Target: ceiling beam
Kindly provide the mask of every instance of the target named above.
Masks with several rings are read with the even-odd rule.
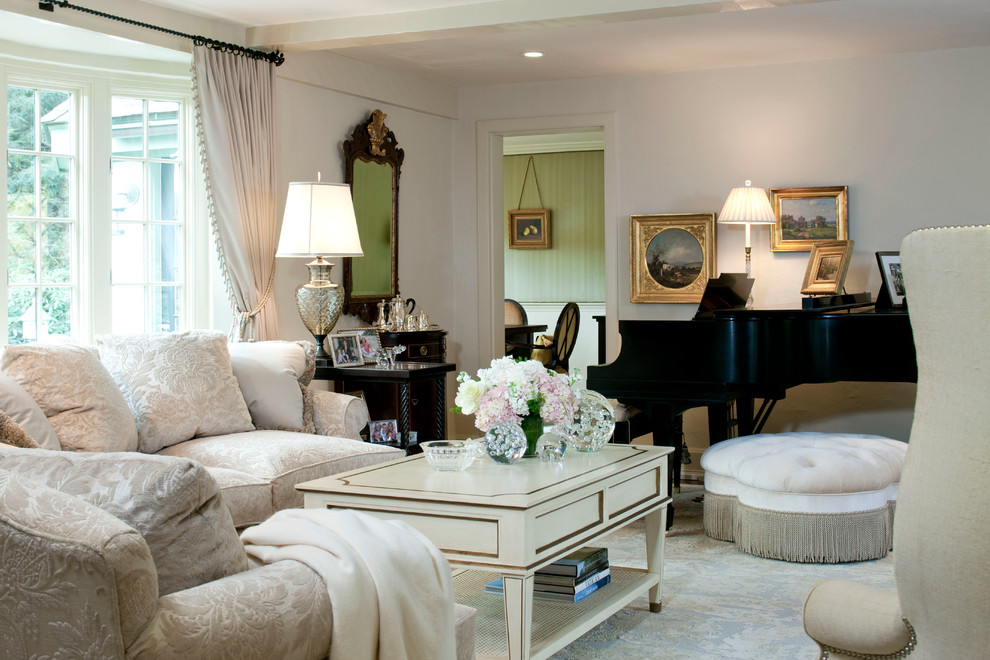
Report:
[[[332,49],[453,37],[465,37],[498,33],[656,19],[690,15],[770,8],[835,0],[612,0],[606,3],[596,0],[494,0],[489,2],[417,11],[333,19],[324,19],[247,28],[246,36],[249,46],[290,50]]]

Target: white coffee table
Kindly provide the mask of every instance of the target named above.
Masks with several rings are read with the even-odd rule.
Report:
[[[536,459],[525,459],[512,465],[497,464],[483,456],[463,472],[438,472],[419,455],[331,476],[297,485],[305,495],[305,507],[348,508],[407,522],[433,540],[454,567],[457,601],[478,608],[477,657],[507,657],[512,660],[549,657],[647,590],[651,611],[660,612],[666,511],[670,499],[667,489],[667,461],[671,448],[609,444],[599,453],[568,453],[560,464],[545,464]],[[639,518],[645,518],[647,570],[611,567],[612,582],[576,604],[533,599],[534,571]],[[483,584],[501,574],[505,599],[483,592]]]

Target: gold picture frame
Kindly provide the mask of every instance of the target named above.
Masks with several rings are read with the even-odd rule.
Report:
[[[808,264],[800,293],[808,295],[832,295],[842,293],[845,279],[853,250],[854,240],[819,241],[812,246]]]
[[[697,303],[701,300],[709,279],[714,277],[716,266],[715,213],[684,213],[674,214],[630,215],[631,303]]]
[[[770,199],[776,221],[771,228],[771,250],[775,252],[810,251],[812,246],[823,241],[844,240],[849,238],[848,219],[848,186],[829,186],[827,187],[775,188],[770,189]]]
[[[508,223],[509,249],[550,249],[551,241],[550,210],[545,208],[539,209],[520,209],[508,211]]]

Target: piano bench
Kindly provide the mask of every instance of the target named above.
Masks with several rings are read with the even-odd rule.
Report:
[[[734,542],[744,551],[757,556],[796,562],[831,563],[868,560],[885,556],[892,545],[894,504],[908,443],[873,435],[797,432],[745,436],[716,443],[702,454],[701,465],[705,472],[704,527],[708,537]]]

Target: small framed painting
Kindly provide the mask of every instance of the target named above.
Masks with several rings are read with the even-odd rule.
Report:
[[[770,189],[770,199],[776,222],[771,228],[771,251],[810,251],[812,246],[820,242],[849,239],[847,186],[832,186],[830,187],[776,188]]]
[[[550,249],[551,245],[550,238],[550,209],[517,209],[508,212],[508,221],[509,245],[510,249]]]
[[[689,213],[685,214],[630,215],[631,302],[669,302],[696,303],[700,302],[709,279],[715,276],[715,213]]]
[[[332,360],[335,367],[346,367],[360,365],[364,364],[357,335],[351,334],[336,334],[328,336],[328,340],[330,344]]]
[[[832,295],[842,293],[845,279],[853,249],[854,241],[850,240],[836,241],[820,241],[813,245],[801,291],[805,295]]]
[[[882,279],[881,293],[878,297],[878,301],[883,298],[884,291],[890,302],[890,307],[905,307],[905,295],[906,295],[901,267],[901,260],[899,251],[877,251],[876,256]]]

